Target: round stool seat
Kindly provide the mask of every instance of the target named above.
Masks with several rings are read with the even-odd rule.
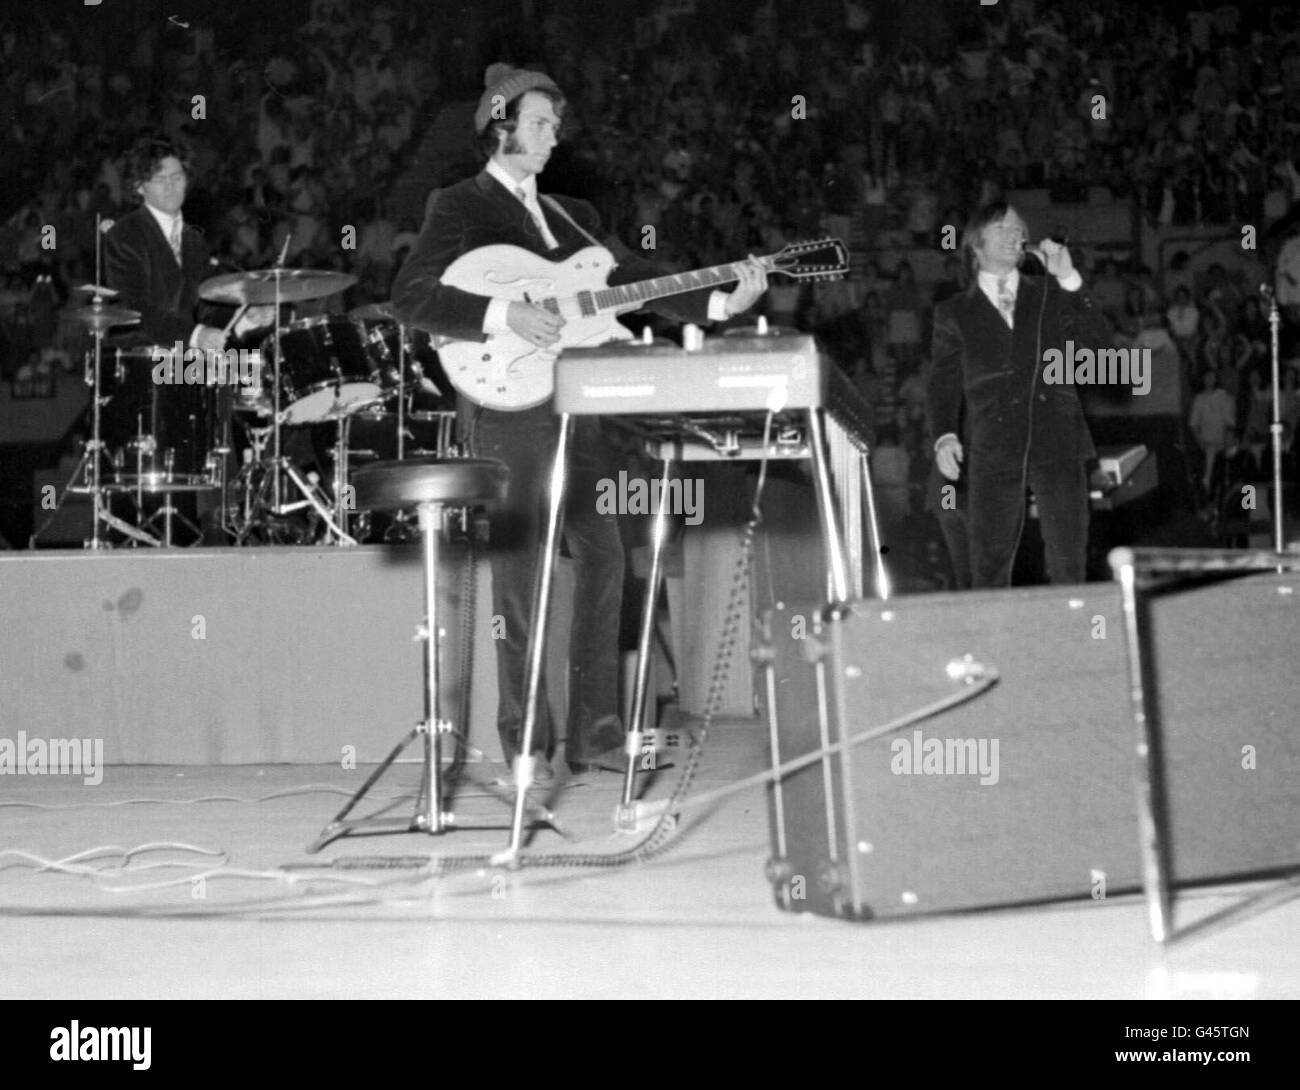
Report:
[[[428,457],[395,461],[381,461],[357,469],[351,476],[357,508],[382,510],[412,507],[425,503],[437,503],[452,506],[474,506],[504,498],[509,475],[508,468],[496,460]]]

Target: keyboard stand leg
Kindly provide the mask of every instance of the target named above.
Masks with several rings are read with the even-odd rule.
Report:
[[[621,803],[625,808],[632,805],[636,779],[636,764],[640,753],[647,706],[653,639],[659,592],[663,576],[663,559],[668,533],[668,488],[671,477],[672,461],[664,458],[660,483],[659,502],[653,526],[651,564],[646,589],[638,643],[636,673],[630,719],[626,727],[626,752],[627,758]]]
[[[841,604],[850,600],[850,593],[843,540],[840,533],[835,500],[827,458],[825,429],[821,409],[808,409],[809,441],[819,516],[826,553],[831,604]]]
[[[522,840],[527,793],[532,781],[533,743],[537,722],[553,581],[563,519],[563,510],[567,479],[568,451],[573,429],[573,415],[565,413],[560,415],[560,427],[549,486],[547,526],[539,554],[532,606],[532,621],[527,652],[524,719],[518,764],[515,805],[509,847],[500,860],[507,863],[518,856]]]
[[[859,455],[861,482],[866,505],[868,523],[870,534],[870,543],[874,556],[876,595],[881,601],[891,598],[892,589],[882,550],[882,544],[871,473],[869,452],[864,448]]]

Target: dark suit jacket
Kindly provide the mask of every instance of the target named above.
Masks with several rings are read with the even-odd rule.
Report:
[[[494,244],[515,245],[558,262],[592,243],[569,223],[541,202],[546,221],[560,247],[550,252],[525,205],[485,170],[435,194],[419,237],[394,283],[393,298],[398,319],[424,330],[461,340],[480,340],[489,298],[439,283],[443,272],[458,258],[471,250]],[[619,242],[604,235],[596,209],[587,202],[567,197],[554,197],[575,222],[613,252],[620,265],[609,276],[610,287],[664,274],[667,270],[636,256]],[[706,323],[709,289],[659,299],[650,306],[658,313],[682,322]]]
[[[209,264],[209,252],[201,232],[186,223],[182,235],[183,268],[176,263],[170,245],[153,215],[143,205],[120,218],[104,240],[104,268],[107,285],[120,293],[115,300],[119,305],[140,311],[142,320],[114,340],[124,343],[144,343],[170,345],[176,341],[186,342],[197,323],[224,325],[231,309],[210,307],[198,301],[198,283],[215,272]]]
[[[1110,342],[1108,330],[1083,289],[1068,293],[1052,278],[1021,275],[1012,330],[975,282],[967,290],[936,305],[931,363],[927,384],[927,404],[931,435],[957,434],[964,401],[966,433],[963,437],[965,466],[986,470],[1021,466],[1026,455],[1037,461],[1086,460],[1096,454],[1075,386],[1043,383],[1043,353],[1050,348],[1065,350],[1065,341],[1072,339],[1077,347],[1107,347]]]

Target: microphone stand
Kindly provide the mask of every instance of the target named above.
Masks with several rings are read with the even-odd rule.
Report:
[[[1274,502],[1274,550],[1280,554],[1284,548],[1283,487],[1283,452],[1282,448],[1283,426],[1281,419],[1281,398],[1279,352],[1279,336],[1280,314],[1275,292],[1264,285],[1263,290],[1269,301],[1269,322],[1271,334],[1271,367],[1273,418],[1270,427],[1272,443]]]

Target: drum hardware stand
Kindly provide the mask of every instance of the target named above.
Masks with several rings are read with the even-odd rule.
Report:
[[[348,442],[350,431],[350,416],[345,413],[336,414],[336,434],[333,489],[335,518],[345,537],[350,529],[350,505],[347,493],[348,479]],[[344,544],[343,538],[339,537],[338,545]]]
[[[278,462],[271,461],[271,473],[262,483],[261,490],[274,489],[275,473],[277,468],[285,474],[303,497],[301,501],[276,506],[259,497],[252,506],[277,515],[290,514],[310,506],[325,523],[329,530],[339,538],[338,544],[357,545],[356,540],[334,522],[335,513],[327,503],[328,497],[324,495],[318,484],[306,479],[288,459],[282,459]],[[249,525],[255,520],[250,518]]]
[[[85,447],[82,463],[89,457],[90,479],[89,483],[93,506],[92,535],[87,547],[93,551],[108,547],[100,536],[100,522],[105,511],[101,471],[101,457],[107,456],[102,437],[101,411],[103,403],[101,379],[103,330],[93,330],[94,344],[92,391],[92,437]],[[92,306],[102,306],[102,299],[97,293],[92,302]]]
[[[335,491],[332,505],[324,502],[328,497],[320,486],[306,479],[290,461],[278,455],[279,433],[279,421],[277,413],[274,435],[277,453],[272,462],[273,481],[279,481],[278,472],[285,473],[306,501],[319,515],[334,538],[333,544],[355,546],[358,542],[347,530],[347,508],[340,479],[345,483],[347,470],[345,449],[349,408],[338,401],[336,392],[336,406],[333,412],[336,422],[336,450],[334,479]],[[282,497],[273,493],[273,514],[285,514],[302,508],[303,503],[285,504]]]
[[[93,507],[91,537],[85,544],[86,549],[95,550],[110,548],[110,544],[101,538],[100,529],[102,523],[138,541],[156,545],[156,540],[113,515],[104,500],[104,492],[111,490],[103,484],[100,461],[108,455],[102,439],[101,410],[103,402],[101,377],[104,333],[112,326],[134,324],[140,320],[138,311],[105,306],[105,295],[115,293],[96,284],[81,289],[94,291],[91,305],[78,310],[75,316],[90,328],[94,341],[93,356],[87,354],[87,364],[91,370],[84,379],[92,389],[92,416],[91,437],[84,445],[82,455],[65,488],[65,492],[84,492],[91,495]],[[39,534],[49,526],[63,502],[62,497],[50,517],[31,537],[33,546]],[[97,273],[99,266],[100,229],[97,215]],[[78,485],[73,483],[84,474],[89,483]]]
[[[346,475],[346,465],[338,457],[338,443],[345,443],[347,408],[339,411],[336,391],[336,407],[334,414],[338,428],[336,443],[335,496],[333,505],[327,502],[329,498],[319,486],[306,479],[281,451],[281,430],[284,418],[280,410],[280,328],[277,324],[274,333],[274,398],[271,428],[272,456],[269,462],[269,475],[258,490],[258,497],[246,511],[245,529],[241,541],[254,521],[252,510],[260,509],[276,516],[294,513],[310,505],[322,519],[337,545],[358,545],[357,541],[347,531],[347,515],[339,482],[340,468]],[[284,476],[289,479],[302,497],[301,501],[285,502]],[[265,442],[264,434],[261,443],[254,439],[256,460],[261,461]],[[270,496],[264,499],[261,494],[269,488]],[[258,430],[250,428],[250,434]]]
[[[84,544],[86,549],[97,550],[110,547],[100,539],[101,503],[101,459],[108,457],[100,436],[100,414],[99,371],[101,355],[102,332],[96,331],[94,353],[87,352],[85,366],[85,384],[92,387],[92,419],[91,438],[83,443],[80,457],[65,483],[56,505],[42,525],[31,534],[29,546],[34,549],[38,539],[54,521],[69,494],[85,492],[93,497],[92,537]]]
[[[230,495],[231,487],[230,458],[234,451],[233,438],[233,405],[229,387],[219,384],[215,390],[217,427],[219,431],[218,445],[213,448],[209,459],[211,472],[215,479],[218,492],[217,527],[228,542],[237,536],[230,522]],[[249,308],[247,303],[238,307],[223,331],[228,336]],[[278,311],[275,326],[279,326]],[[260,364],[257,376],[260,382]]]
[[[398,461],[404,460],[405,420],[405,372],[407,355],[406,330],[404,323],[398,322],[398,364],[396,457]]]
[[[217,527],[228,542],[235,538],[236,534],[230,519],[230,503],[232,487],[230,468],[231,457],[234,453],[233,436],[232,410],[228,404],[219,409],[219,423],[221,434],[218,446],[213,449],[214,462],[213,470],[216,477],[219,494],[218,502]]]
[[[405,382],[407,353],[406,324],[399,322],[397,326],[398,330],[398,359],[396,433],[396,460],[401,461],[405,460]],[[394,515],[392,523],[385,531],[385,541],[389,543],[412,541],[413,536],[409,513],[399,509]]]
[[[159,493],[163,498],[163,505],[150,515],[141,526],[142,530],[151,527],[159,518],[163,518],[162,540],[154,542],[157,546],[169,548],[174,546],[173,535],[173,522],[178,521],[201,539],[202,533],[201,529],[174,506],[172,499],[175,490],[162,488]],[[184,489],[181,491],[197,491],[193,489]]]

